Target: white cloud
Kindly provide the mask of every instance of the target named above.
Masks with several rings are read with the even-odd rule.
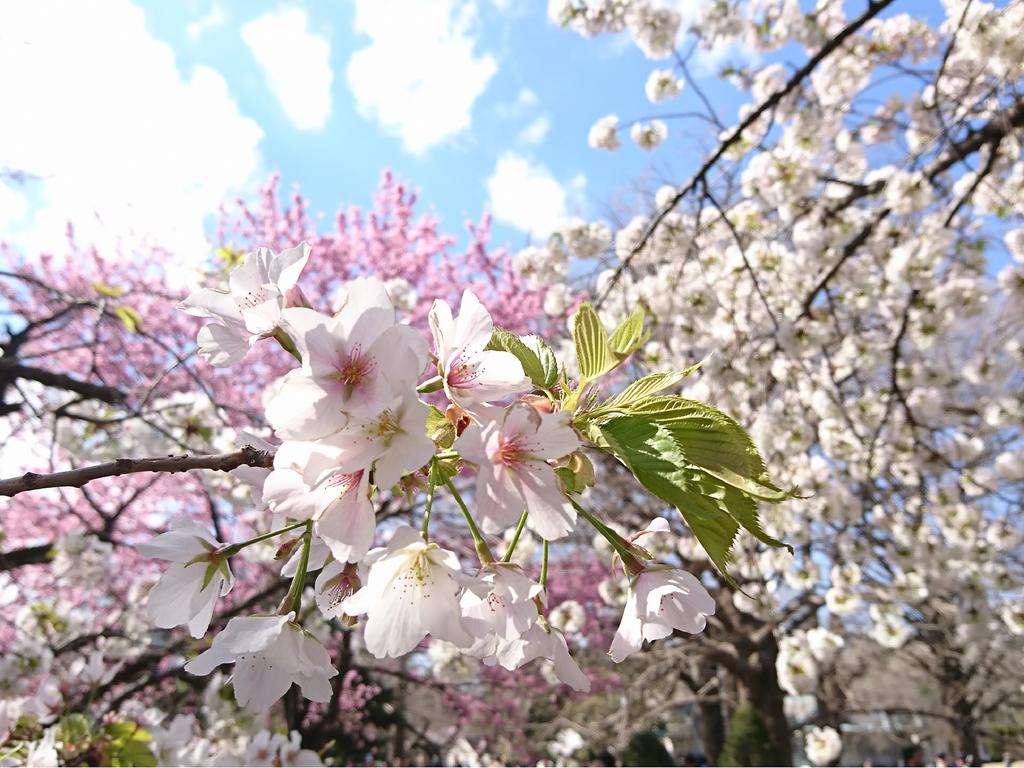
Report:
[[[522,87],[514,100],[510,102],[506,101],[499,103],[495,108],[495,112],[498,117],[505,118],[520,117],[531,111],[535,107],[539,104],[539,99],[533,90],[527,87]]]
[[[477,55],[474,51],[476,41],[472,33],[476,23],[476,5],[460,0],[355,0],[355,31],[370,37],[370,44],[352,54],[347,70],[347,79],[360,114],[379,123],[385,132],[400,139],[406,151],[418,155],[468,129],[471,124],[472,107],[498,69],[490,54]]]
[[[586,183],[585,176],[577,175],[564,187],[544,164],[533,162],[512,151],[506,151],[499,158],[492,174],[487,180],[490,204],[495,219],[540,238],[547,237],[570,213],[570,206],[578,208]]]
[[[190,39],[195,40],[208,30],[219,27],[224,25],[227,19],[224,10],[219,4],[215,4],[209,13],[197,20],[186,25],[186,33]]]
[[[22,75],[0,77],[0,100],[6,113],[0,123],[0,171],[26,175],[32,210],[4,231],[5,239],[29,253],[45,250],[63,254],[65,223],[72,221],[80,242],[95,243],[102,251],[122,242],[130,246],[148,242],[168,248],[177,260],[194,264],[208,254],[203,219],[255,178],[261,167],[259,147],[263,134],[258,124],[240,114],[222,77],[210,67],[196,67],[187,77],[178,69],[172,49],[147,33],[143,11],[126,0],[102,2],[0,4],[0,71]]]
[[[540,145],[546,137],[551,127],[549,118],[545,115],[541,115],[536,118],[520,131],[517,138],[519,142],[527,145],[534,146]]]
[[[242,27],[241,36],[267,79],[269,87],[290,121],[300,130],[315,131],[324,127],[331,113],[333,72],[330,63],[330,45],[326,38],[312,33],[308,29],[308,19],[305,11],[293,8],[265,14],[247,23]]]

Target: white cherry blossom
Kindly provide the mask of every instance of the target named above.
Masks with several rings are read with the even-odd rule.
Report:
[[[323,645],[310,634],[294,623],[295,612],[284,615],[237,617],[230,620],[225,629],[215,637],[211,647],[185,665],[186,671],[196,675],[208,675],[220,664],[235,663],[232,679],[237,704],[256,712],[264,711],[285,694],[294,683],[301,687],[303,695],[310,700],[325,703],[330,700],[332,692],[330,679],[337,674]]]
[[[621,145],[618,133],[619,125],[617,115],[608,115],[597,120],[590,129],[588,137],[588,143],[591,148],[612,151],[618,149]]]
[[[645,84],[645,94],[651,103],[659,103],[678,96],[683,89],[684,81],[680,78],[671,69],[656,69],[651,72]]]
[[[297,442],[286,442],[279,447],[274,458],[274,470],[267,476],[263,489],[263,496],[272,511],[294,521],[315,520],[315,533],[329,546],[334,557],[343,562],[358,562],[373,544],[376,523],[373,505],[369,498],[369,469],[360,469],[350,472],[338,471],[344,453],[342,449],[328,444]]]
[[[171,530],[135,547],[143,556],[170,561],[170,565],[150,592],[148,599],[148,613],[158,628],[171,628],[186,623],[193,637],[200,639],[207,631],[218,596],[225,596],[231,589],[235,581],[226,558],[215,556],[220,544],[206,528],[186,518],[178,518]]]
[[[203,288],[192,293],[177,307],[183,312],[214,321],[201,328],[198,336],[199,354],[213,366],[230,366],[240,361],[257,340],[272,335],[280,323],[282,311],[289,303],[289,298],[310,255],[310,245],[303,243],[276,254],[268,248],[260,248],[244,257],[244,262],[229,274],[227,292]]]
[[[839,758],[842,752],[842,741],[839,733],[833,728],[829,726],[819,727],[814,726],[807,732],[804,743],[807,756],[811,763],[818,766],[830,765]]]
[[[332,318],[305,308],[289,309],[285,318],[303,358],[302,367],[289,372],[266,400],[266,417],[280,437],[287,439],[309,440],[321,438],[343,427],[351,416],[370,416],[389,404],[398,388],[412,388],[426,365],[426,346],[422,336],[413,329],[396,323],[396,314],[384,284],[368,278],[360,278],[349,284],[347,299],[338,314]]]
[[[456,441],[455,448],[463,458],[477,465],[476,500],[480,521],[485,531],[494,533],[515,524],[524,510],[528,510],[527,525],[541,537],[550,540],[561,538],[571,532],[575,526],[576,512],[564,494],[557,476],[548,461],[563,458],[580,446],[579,439],[570,425],[570,415],[566,413],[541,413],[524,403],[516,403],[482,426],[471,425]]]
[[[408,525],[395,530],[386,547],[372,550],[365,559],[370,568],[365,582],[360,590],[341,603],[341,609],[350,616],[367,615],[364,640],[368,652],[379,658],[401,656],[412,650],[428,634],[462,647],[469,647],[474,640],[464,625],[459,604],[459,593],[468,579],[461,573],[461,566],[455,553],[441,548],[436,544],[424,542],[418,531]]]
[[[390,489],[405,475],[424,466],[434,454],[436,446],[425,434],[425,424],[430,409],[409,390],[396,389],[389,403],[373,416],[350,417],[344,427],[319,441],[320,448],[332,452],[337,463],[336,471],[347,475],[373,468],[372,482],[380,489]]]
[[[474,294],[467,289],[462,296],[458,316],[453,318],[451,307],[443,300],[435,300],[429,314],[429,322],[433,337],[438,369],[446,394],[454,402],[467,409],[530,390],[533,386],[516,357],[508,352],[484,349],[490,341],[494,327],[490,315]]]
[[[552,662],[555,675],[562,682],[578,691],[585,692],[590,691],[590,682],[570,654],[563,634],[546,622],[536,621],[526,634],[509,649],[503,667],[517,669],[538,658],[547,659]]]
[[[614,662],[620,662],[643,647],[643,641],[652,641],[668,637],[676,630],[694,634],[704,631],[707,616],[715,614],[715,601],[694,574],[682,570],[656,566],[643,571],[633,579],[620,624],[608,653]]]
[[[465,625],[476,639],[467,654],[483,659],[488,664],[505,663],[515,644],[538,619],[537,607],[534,601],[543,591],[540,585],[522,573],[521,568],[515,564],[498,562],[485,565],[479,575],[480,583],[464,592],[460,602]]]

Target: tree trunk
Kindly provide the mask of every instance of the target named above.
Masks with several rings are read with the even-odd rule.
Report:
[[[960,698],[954,705],[953,709],[956,715],[956,730],[959,754],[965,756],[970,756],[968,765],[981,765],[980,745],[978,737],[976,724],[971,703],[964,698]]]
[[[698,708],[697,731],[702,744],[705,757],[710,765],[717,765],[725,737],[725,721],[721,698],[722,688],[720,675],[719,682],[716,686],[702,687],[704,693],[710,700],[699,700]],[[703,660],[700,666],[698,680],[709,681],[717,674],[716,666],[712,663]]]
[[[791,730],[784,711],[784,693],[779,686],[776,673],[775,663],[778,652],[778,647],[773,635],[769,637],[752,658],[753,664],[752,670],[740,681],[745,691],[746,698],[755,709],[762,720],[777,758],[777,765],[793,765]]]

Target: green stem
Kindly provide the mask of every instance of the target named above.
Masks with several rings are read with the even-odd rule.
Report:
[[[490,551],[488,546],[471,515],[465,503],[452,482],[451,478],[445,476],[445,484],[454,497],[464,516],[474,541],[475,548],[481,563],[485,565],[494,562],[494,558]]]
[[[305,584],[305,579],[308,567],[312,535],[312,521],[305,523],[306,529],[303,534],[302,545],[298,566],[288,593],[282,607],[295,612],[297,619],[301,608],[301,599]]]
[[[228,557],[235,555],[243,549],[251,545],[273,538],[282,534],[298,528],[307,525],[306,520],[277,530],[260,535],[246,541],[231,545],[222,550],[221,554]]]
[[[428,540],[428,532],[435,490],[435,486],[432,481],[428,488],[423,517],[421,528],[421,535],[425,542]]]
[[[546,589],[546,585],[548,573],[549,542],[545,539],[543,542],[541,571],[539,583],[541,587]]]
[[[298,362],[302,363],[302,357],[297,348],[294,342],[288,334],[281,327],[276,327],[273,332],[273,336],[279,343],[281,347],[295,358]]]
[[[574,508],[585,519],[606,539],[619,556],[628,575],[632,576],[642,571],[644,567],[626,547],[621,537],[575,501],[572,497],[567,497]]]
[[[512,556],[517,545],[526,522],[528,514],[528,510],[523,512],[512,539],[502,559],[502,562],[510,562]]]

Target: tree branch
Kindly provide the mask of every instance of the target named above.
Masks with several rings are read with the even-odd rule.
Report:
[[[795,72],[781,89],[773,93],[736,126],[719,144],[715,151],[704,162],[687,183],[683,185],[659,211],[647,226],[639,239],[617,268],[607,286],[595,303],[599,308],[637,254],[642,250],[667,215],[678,205],[681,200],[697,188],[715,165],[742,136],[747,129],[756,124],[761,117],[774,109],[784,98],[797,89],[819,64],[836,50],[851,36],[893,2],[893,0],[870,0],[864,12],[828,41],[799,69]]]
[[[269,468],[273,466],[273,453],[246,446],[236,452],[210,455],[133,459],[124,458],[111,462],[65,471],[48,474],[26,473],[21,476],[0,480],[0,496],[12,496],[26,491],[59,487],[81,487],[92,480],[129,474],[147,472],[177,473],[197,469],[208,469],[220,471],[230,471],[242,466],[249,466]]]
[[[51,542],[40,545],[25,547],[0,553],[0,573],[16,569],[28,565],[47,563],[53,559],[53,550],[54,544]]]

